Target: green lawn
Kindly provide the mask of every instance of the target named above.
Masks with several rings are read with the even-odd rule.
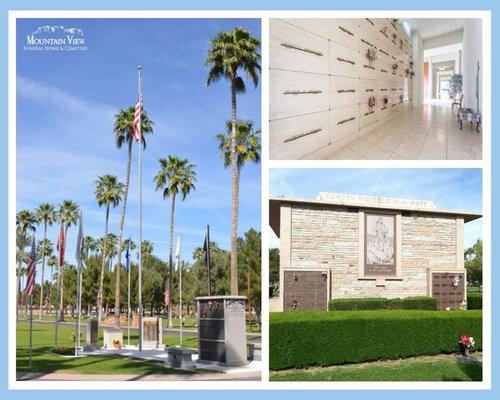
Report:
[[[420,358],[382,362],[326,367],[319,367],[270,372],[270,381],[482,381],[482,362],[457,362],[455,356],[439,356],[430,358]]]
[[[31,371],[48,373],[57,372],[89,374],[179,374],[186,374],[199,373],[208,371],[196,371],[190,372],[165,368],[161,362],[143,361],[117,356],[90,356],[79,358],[68,358],[51,353],[54,341],[54,334],[53,325],[33,322],[33,358]],[[17,371],[25,372],[29,371],[28,366],[29,325],[25,322],[18,322],[17,327],[17,346],[16,350],[17,364]],[[73,347],[74,343],[71,337],[74,327],[59,326],[59,346]],[[196,337],[186,337],[183,344],[189,347],[196,347]],[[166,344],[177,344],[177,336],[171,337],[163,337]],[[137,334],[131,334],[131,343],[137,343]],[[102,331],[100,331],[100,341],[102,344]],[[85,328],[81,337],[85,338]],[[126,332],[124,337],[126,343]]]

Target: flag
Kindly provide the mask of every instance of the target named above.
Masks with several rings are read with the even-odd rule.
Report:
[[[82,217],[82,213],[80,213],[79,228],[77,239],[76,252],[76,259],[78,260],[82,260],[84,251],[84,243],[83,228]]]
[[[60,226],[60,231],[57,243],[57,249],[59,253],[58,262],[58,267],[61,268],[64,262],[64,252],[65,254],[64,244],[65,240],[64,227],[62,223]]]
[[[132,127],[133,136],[138,143],[140,143],[141,137],[141,125],[142,103],[142,97],[143,96],[139,97],[135,107],[135,111],[134,116]]]
[[[165,305],[168,305],[170,301],[170,298],[168,288],[165,288],[164,295],[164,299]]]
[[[207,267],[209,268],[210,260],[210,240],[209,231],[209,227],[207,224],[207,229],[204,243],[203,248],[204,253],[205,251],[205,262]]]
[[[129,269],[130,253],[130,240],[129,238],[125,254],[126,263],[125,264],[125,270],[129,271],[127,270]]]
[[[34,291],[35,286],[36,268],[36,259],[35,240],[35,236],[33,235],[32,249],[31,250],[30,257],[27,268],[27,275],[26,292],[27,296],[31,297]]]

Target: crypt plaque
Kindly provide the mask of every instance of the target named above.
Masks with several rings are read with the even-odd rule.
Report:
[[[309,271],[299,270],[286,270],[284,273],[284,302],[283,306],[285,311],[294,310],[326,310],[328,299],[328,272],[313,270]]]
[[[396,236],[396,216],[393,214],[377,214],[365,213],[364,248],[365,255],[364,272],[364,276],[396,276],[396,258],[395,254]]]
[[[465,274],[462,272],[455,272],[452,271],[448,272],[432,272],[432,297],[436,298],[437,302],[437,307],[439,310],[448,309],[460,309],[465,299]]]

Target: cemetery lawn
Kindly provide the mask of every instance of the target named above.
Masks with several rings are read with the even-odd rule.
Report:
[[[18,322],[17,327],[16,368],[18,372],[66,373],[85,374],[128,374],[132,375],[165,374],[182,374],[205,373],[209,371],[183,371],[166,368],[159,362],[138,360],[119,356],[90,356],[78,358],[68,358],[52,353],[54,338],[54,328],[52,324],[34,322],[33,321],[33,348],[32,369],[28,370],[29,334],[29,324],[25,322]],[[59,343],[60,347],[73,347],[74,343],[71,336],[75,328],[59,325]],[[196,343],[196,337],[186,337],[183,344],[187,347],[193,347],[192,342]],[[164,337],[166,344],[177,344],[176,338]],[[137,343],[137,335],[131,335],[131,343]],[[102,331],[100,331],[99,343],[102,343]],[[85,329],[82,329],[83,343],[85,336]],[[126,343],[126,332],[124,336]]]
[[[458,362],[455,355],[442,355],[429,357],[418,357],[409,359],[346,365],[325,367],[317,367],[302,369],[295,369],[280,371],[270,371],[270,381],[277,381],[482,381],[482,361]]]

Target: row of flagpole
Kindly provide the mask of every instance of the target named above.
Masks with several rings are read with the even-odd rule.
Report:
[[[143,309],[142,300],[142,154],[143,148],[141,122],[143,104],[142,99],[142,81],[141,66],[138,66],[138,99],[135,109],[133,127],[133,135],[139,146],[138,152],[139,176],[139,246],[138,257],[139,261],[138,270],[138,308],[139,350],[142,351],[142,313]],[[75,356],[78,356],[78,351],[81,345],[81,307],[84,243],[83,226],[83,213],[80,211],[79,222],[79,227],[76,250],[76,257],[78,265],[77,274],[77,316],[75,330]],[[36,265],[35,234],[33,237],[32,250],[28,267],[28,277],[26,290],[30,300],[29,366],[31,369],[32,355],[32,321],[33,295],[35,283]],[[58,270],[56,286],[56,304],[60,303],[61,289],[61,274],[64,262],[66,241],[64,225],[62,222],[57,243],[58,257]],[[179,335],[181,348],[183,339],[182,294],[182,268],[180,254],[180,237],[178,237],[175,259],[177,269],[179,274],[179,316],[180,324]],[[128,277],[127,308],[127,328],[128,332],[127,345],[130,345],[131,310],[130,297],[130,237],[129,239],[126,254],[126,266]],[[205,260],[208,271],[208,295],[211,295],[210,250],[210,238],[209,227],[208,224],[204,244]],[[59,307],[56,307],[54,327],[54,342],[57,349],[58,339]]]

